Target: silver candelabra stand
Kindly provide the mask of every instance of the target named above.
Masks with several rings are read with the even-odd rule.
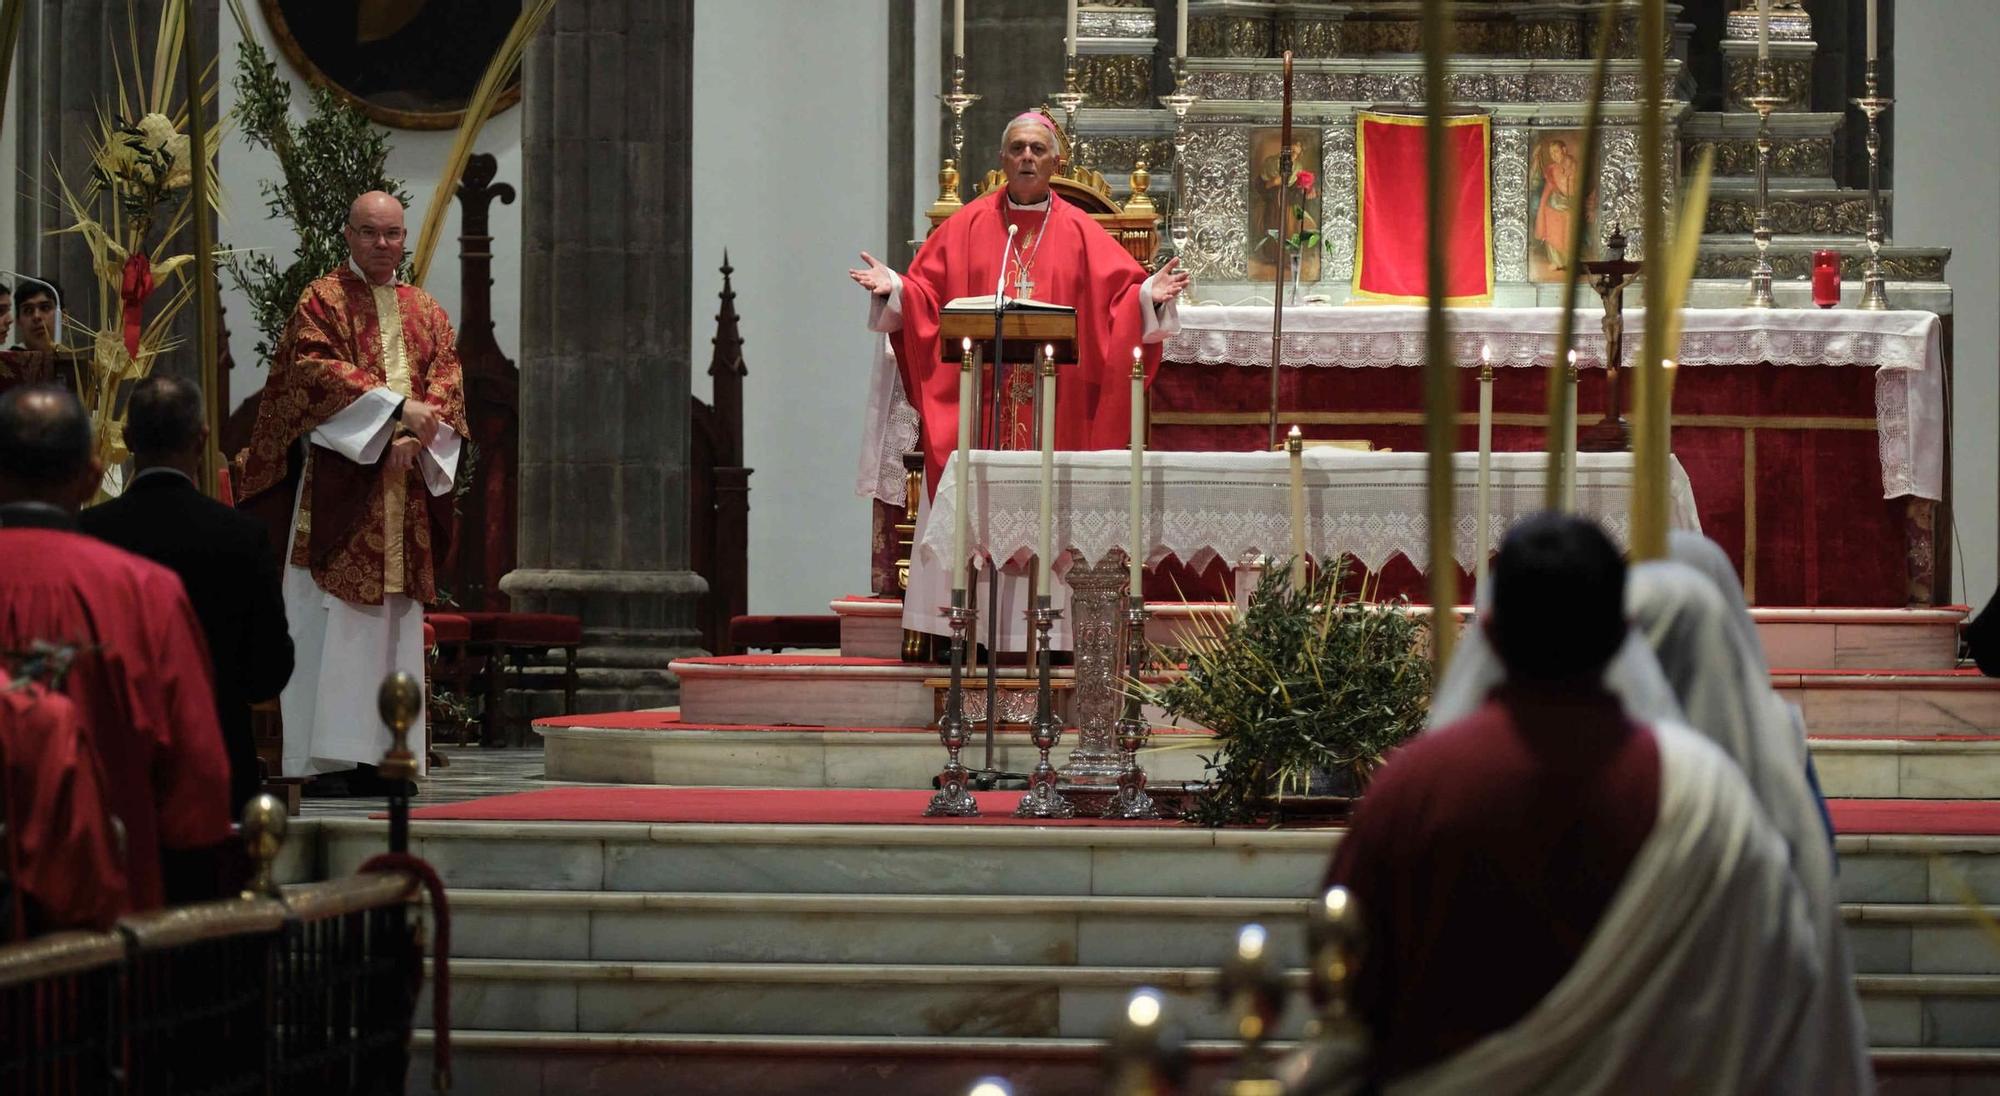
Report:
[[[1199,97],[1188,93],[1186,63],[1184,57],[1176,63],[1175,90],[1172,94],[1160,97],[1159,101],[1174,114],[1175,126],[1172,140],[1175,153],[1173,171],[1173,195],[1168,225],[1168,234],[1175,257],[1183,256],[1190,232],[1185,210],[1186,182],[1187,115]]]
[[[964,129],[963,116],[966,110],[982,97],[965,91],[966,74],[963,56],[954,57],[954,65],[951,92],[937,97],[951,112],[953,120],[952,137],[953,158],[951,162],[953,169],[962,172],[964,163],[963,156]],[[953,197],[957,198],[955,175],[953,181],[954,190]]]
[[[1866,234],[1869,255],[1864,273],[1864,290],[1859,308],[1884,311],[1889,308],[1880,254],[1884,239],[1884,229],[1879,200],[1879,165],[1880,143],[1878,119],[1894,102],[1893,98],[1879,94],[1877,62],[1871,59],[1867,64],[1865,79],[1865,96],[1851,100],[1867,117],[1868,188],[1869,200]]]
[[[1084,146],[1076,130],[1076,115],[1087,97],[1078,88],[1077,57],[1072,55],[1067,58],[1063,90],[1051,96],[1051,100],[1063,111],[1065,132],[1069,137],[1071,148],[1071,168],[1081,167],[1084,163]]]
[[[1768,189],[1769,162],[1772,146],[1769,124],[1770,114],[1786,100],[1776,94],[1775,75],[1769,58],[1760,58],[1757,63],[1754,92],[1746,100],[1759,115],[1759,125],[1756,139],[1757,159],[1757,203],[1752,236],[1758,253],[1750,279],[1751,307],[1768,308],[1774,306],[1772,287],[1773,269],[1768,256],[1772,235]]]
[[[1031,741],[1038,751],[1038,761],[1029,779],[1029,789],[1015,810],[1016,817],[1064,819],[1074,817],[1076,808],[1058,791],[1056,771],[1050,761],[1050,753],[1061,739],[1062,723],[1054,711],[1052,698],[1050,642],[1052,625],[1063,613],[1051,607],[1049,595],[1044,592],[1037,598],[1037,606],[1030,614],[1037,641],[1036,652],[1038,685],[1036,713],[1030,728]]]
[[[1134,589],[1128,592],[1124,614],[1126,627],[1127,679],[1123,714],[1116,724],[1117,741],[1122,755],[1122,765],[1116,793],[1104,813],[1104,817],[1118,819],[1156,819],[1161,817],[1159,809],[1147,792],[1148,777],[1138,760],[1138,753],[1147,743],[1150,731],[1139,697],[1140,678],[1146,663],[1146,626],[1150,613],[1145,609],[1142,591]]]
[[[969,740],[969,730],[964,711],[963,677],[966,664],[968,634],[975,617],[975,611],[966,605],[966,591],[961,589],[953,592],[953,604],[942,612],[949,620],[951,648],[949,682],[945,712],[939,721],[939,737],[947,752],[947,763],[938,778],[938,787],[924,814],[928,816],[967,817],[979,815],[979,808],[969,788],[969,774],[961,759],[961,752]]]

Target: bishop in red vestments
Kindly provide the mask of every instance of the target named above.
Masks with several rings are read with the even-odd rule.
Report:
[[[77,705],[84,731],[102,767],[109,807],[124,825],[128,909],[144,911],[163,904],[162,851],[212,848],[230,838],[228,763],[214,705],[205,639],[179,580],[171,571],[74,530],[75,509],[95,492],[102,473],[92,456],[88,417],[73,395],[52,386],[29,386],[0,395],[0,561],[0,650],[24,651],[39,643],[77,648],[63,691]]]
[[[1152,276],[1089,215],[1053,194],[1049,182],[1061,167],[1066,147],[1059,129],[1045,112],[1018,115],[1004,131],[999,160],[1006,185],[973,200],[934,231],[919,250],[907,274],[899,275],[864,252],[865,267],[848,271],[852,279],[871,292],[870,329],[889,334],[904,391],[921,415],[920,443],[926,462],[926,497],[920,501],[919,528],[926,524],[928,496],[934,495],[944,463],[957,445],[957,356],[941,361],[939,341],[940,309],[951,300],[995,293],[1074,307],[1077,312],[1076,364],[1058,370],[1055,448],[1070,450],[1122,448],[1129,443],[1130,371],[1134,349],[1141,351],[1149,383],[1159,364],[1159,344],[1179,328],[1175,303],[1189,281],[1174,259]],[[945,630],[937,611],[950,584],[928,563],[913,560],[904,626],[937,634]],[[1019,614],[1003,610],[1002,625],[1019,632]],[[1008,227],[1017,229],[1010,246]]]
[[[282,769],[289,776],[335,772],[378,761],[390,744],[374,702],[376,686],[392,671],[423,677],[422,604],[436,599],[434,567],[451,532],[451,490],[466,424],[453,327],[438,302],[420,289],[397,281],[405,236],[401,202],[384,192],[370,192],[354,200],[345,234],[350,250],[349,264],[314,281],[299,301],[274,358],[255,422],[241,490],[249,505],[274,496],[286,517],[284,595],[297,666],[280,699],[285,739]],[[421,716],[411,741],[423,742]]]

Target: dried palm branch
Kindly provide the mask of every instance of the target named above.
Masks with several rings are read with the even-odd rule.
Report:
[[[457,133],[427,210],[412,257],[410,283],[420,286],[424,282],[456,187],[481,129],[492,113],[509,80],[518,69],[528,44],[553,8],[557,0],[525,0],[521,13],[486,69],[465,108]]]

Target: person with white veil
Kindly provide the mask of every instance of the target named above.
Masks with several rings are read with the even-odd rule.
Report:
[[[1465,671],[1488,683],[1471,710],[1394,752],[1363,796],[1326,879],[1351,888],[1369,945],[1355,984],[1354,1005],[1374,1034],[1367,1062],[1353,1069],[1388,1092],[1663,1093],[1855,1092],[1868,1086],[1852,1072],[1807,900],[1789,851],[1730,758],[1705,736],[1667,718],[1634,719],[1605,685],[1608,678],[1654,683],[1648,703],[1670,695],[1649,651],[1628,641],[1625,565],[1603,531],[1584,519],[1545,513],[1511,530],[1495,564],[1492,603],[1460,658],[1491,662]]]
[[[1760,682],[1776,697],[1775,691],[1768,685],[1768,660],[1735,568],[1721,546],[1704,535],[1690,530],[1675,530],[1670,533],[1668,558],[1691,568],[1710,580],[1725,601],[1730,622],[1744,642],[1744,651],[1753,658],[1758,675],[1752,685]],[[1807,782],[1828,841],[1833,839],[1833,828],[1806,739],[1806,729],[1803,714],[1797,705],[1777,697],[1788,712],[1801,748]]]

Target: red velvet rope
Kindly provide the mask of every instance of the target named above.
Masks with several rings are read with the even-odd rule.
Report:
[[[432,951],[434,966],[433,985],[433,1091],[444,1092],[451,1088],[449,951],[450,947],[450,921],[445,886],[433,867],[425,860],[407,853],[383,853],[370,858],[360,868],[360,872],[403,871],[416,875],[426,888],[433,908],[433,938]]]

